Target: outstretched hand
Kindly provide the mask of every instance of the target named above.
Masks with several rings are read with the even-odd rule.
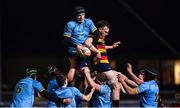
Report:
[[[118,47],[121,43],[119,40],[118,42],[116,42],[112,45],[114,49],[115,48]]]
[[[127,63],[127,70],[128,72],[132,72],[132,65],[129,63]]]

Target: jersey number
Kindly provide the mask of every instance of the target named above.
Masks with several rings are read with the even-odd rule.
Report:
[[[155,102],[158,102],[159,98],[159,94],[155,93],[156,99],[155,97]]]
[[[21,85],[20,87],[19,85],[16,89],[16,93],[20,93],[22,89]]]

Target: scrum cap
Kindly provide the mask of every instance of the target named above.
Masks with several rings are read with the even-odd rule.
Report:
[[[80,14],[81,13],[85,13],[85,9],[81,6],[76,6],[73,11],[73,14],[76,15]]]
[[[29,77],[34,77],[37,73],[37,69],[35,68],[30,68],[32,67],[26,69],[26,75]]]
[[[149,75],[157,76],[157,72],[151,69],[144,69],[140,71],[143,72]]]
[[[51,78],[55,76],[60,74],[60,71],[57,67],[53,66],[48,66],[48,76]]]

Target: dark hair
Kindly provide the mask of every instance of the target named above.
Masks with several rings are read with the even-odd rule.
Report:
[[[109,28],[110,28],[110,24],[106,21],[104,20],[100,20],[102,21],[98,21],[96,25],[98,29],[99,28],[102,28],[106,26]]]
[[[56,76],[56,80],[58,84],[60,87],[64,85],[66,80],[66,74],[64,73],[59,74],[61,75]]]
[[[31,77],[29,78],[35,79],[36,78],[37,70],[38,69],[30,67],[26,69],[26,76]]]
[[[80,14],[81,13],[85,13],[85,11],[84,7],[80,6],[76,6],[75,8],[74,6],[73,14],[76,15]]]
[[[141,72],[139,73],[144,73],[145,77],[144,81],[146,81],[155,80],[157,75],[157,72],[153,69],[143,69],[139,71]]]
[[[60,74],[60,71],[57,67],[53,66],[48,66],[48,70],[47,73],[48,71],[48,76],[50,79],[55,77],[56,76]]]

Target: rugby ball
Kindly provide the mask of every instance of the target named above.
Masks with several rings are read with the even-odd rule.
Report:
[[[91,54],[90,48],[89,50],[87,47],[83,46],[82,51],[82,55],[81,53],[77,53],[78,56],[85,58],[89,57]]]

